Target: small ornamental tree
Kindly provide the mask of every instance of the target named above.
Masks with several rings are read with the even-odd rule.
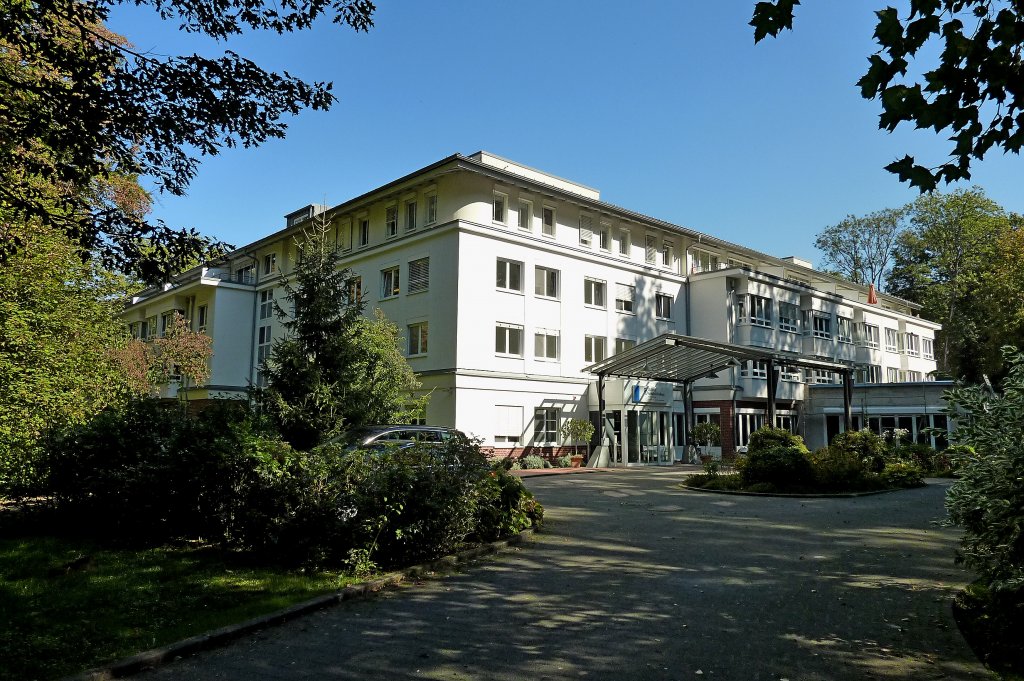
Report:
[[[565,421],[560,430],[563,440],[573,443],[574,453],[578,453],[578,442],[589,442],[593,436],[595,429],[594,425],[590,421],[582,419],[571,418]]]
[[[965,528],[959,555],[967,565],[977,571],[994,591],[1024,593],[1024,450],[1020,447],[1024,438],[1024,355],[1015,348],[1007,346],[1002,349],[1008,372],[1003,382],[1001,395],[981,386],[958,386],[944,394],[949,413],[957,419],[957,427],[951,438],[956,444],[968,446],[957,449],[957,467],[960,476],[947,493],[946,505],[950,521]]]
[[[693,429],[693,437],[696,443],[706,446],[720,446],[721,440],[721,430],[718,424],[710,422],[702,422],[695,425]]]
[[[183,390],[191,384],[197,386],[205,384],[210,378],[209,359],[213,356],[212,339],[204,333],[192,331],[188,320],[181,313],[175,312],[164,336],[154,340],[153,345],[154,367],[160,383],[169,382],[175,376],[180,376],[180,386]]]

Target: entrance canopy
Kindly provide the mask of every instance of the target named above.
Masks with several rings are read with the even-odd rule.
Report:
[[[771,350],[718,342],[690,336],[665,333],[630,349],[584,368],[588,372],[604,377],[620,377],[679,383],[694,381],[726,368],[738,366],[745,361],[771,361],[777,366],[788,366],[832,371],[842,373],[852,370],[850,365],[828,361],[808,359],[800,356]]]
[[[769,423],[774,424],[776,395],[778,387],[778,370],[785,366],[837,372],[843,376],[844,407],[847,429],[852,429],[852,364],[812,359],[775,350],[723,343],[695,337],[666,333],[606,359],[588,366],[583,370],[598,375],[598,398],[603,419],[604,410],[604,380],[609,377],[617,377],[682,384],[686,390],[696,380],[715,377],[717,371],[739,366],[748,360],[763,362],[767,365],[767,412]],[[687,422],[692,422],[692,407],[687,403]]]

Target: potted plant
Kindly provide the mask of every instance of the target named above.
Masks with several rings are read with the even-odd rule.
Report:
[[[572,418],[565,421],[560,430],[563,442],[567,441],[573,443],[572,467],[579,467],[583,464],[584,456],[578,453],[578,442],[588,443],[594,434],[595,429],[593,425],[590,421],[581,419]]]
[[[693,433],[694,442],[700,449],[702,462],[706,462],[704,457],[707,457],[707,461],[718,459],[721,457],[721,430],[719,425],[710,421],[698,423],[694,426]]]

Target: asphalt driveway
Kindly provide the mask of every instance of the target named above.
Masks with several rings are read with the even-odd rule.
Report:
[[[677,471],[644,470],[530,478],[526,482],[548,508],[547,530],[515,552],[490,559],[458,575],[401,588],[374,600],[346,603],[144,675],[148,679],[541,679],[791,679],[967,679],[987,676],[957,632],[950,610],[951,595],[970,578],[952,562],[957,533],[935,523],[943,517],[943,486],[851,499],[792,499],[711,495],[679,490]]]

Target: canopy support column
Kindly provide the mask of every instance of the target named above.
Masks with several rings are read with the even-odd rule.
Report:
[[[773,358],[766,359],[767,377],[767,421],[766,426],[774,428],[776,424],[776,400],[777,384],[778,378],[775,372],[775,362]]]
[[[848,369],[842,372],[843,380],[844,414],[845,431],[853,431],[852,409],[853,391],[853,379],[852,370]]]

